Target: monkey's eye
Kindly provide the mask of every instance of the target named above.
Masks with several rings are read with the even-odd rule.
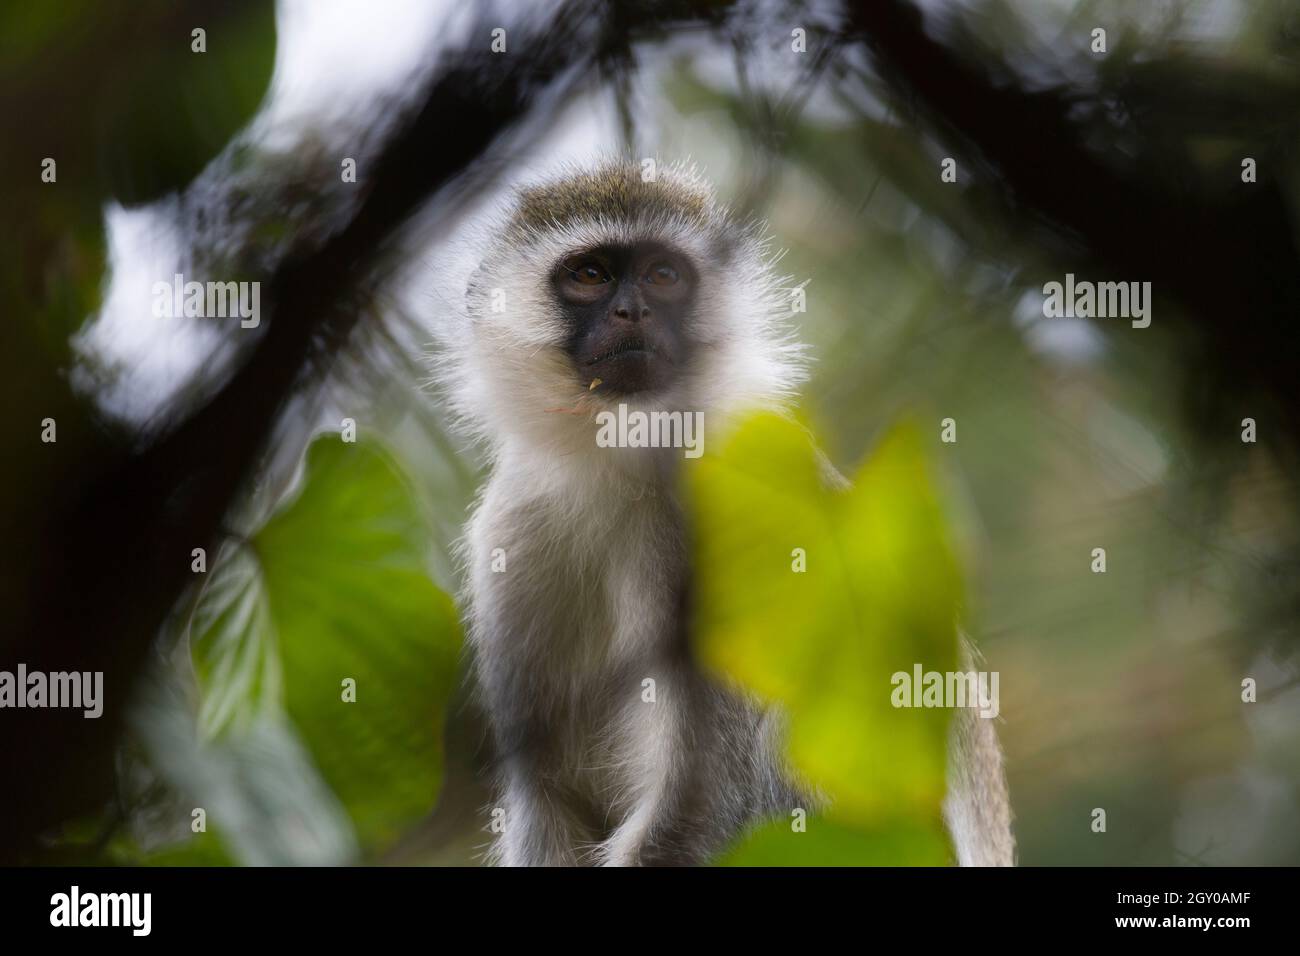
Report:
[[[604,267],[595,259],[588,258],[566,261],[563,265],[570,278],[577,283],[585,285],[598,285],[611,281],[611,277]]]
[[[653,264],[647,272],[644,280],[654,285],[667,286],[675,285],[680,279],[678,271],[669,263],[665,261],[660,261]]]

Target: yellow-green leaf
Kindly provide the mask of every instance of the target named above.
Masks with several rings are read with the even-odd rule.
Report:
[[[696,642],[704,662],[786,709],[790,718],[789,752],[793,765],[832,800],[824,819],[808,820],[808,832],[781,839],[754,834],[764,849],[738,851],[741,857],[774,861],[774,847],[785,844],[804,862],[812,846],[830,846],[816,836],[819,826],[857,832],[859,840],[838,842],[858,849],[825,862],[937,862],[935,847],[944,847],[939,810],[944,791],[947,709],[894,708],[892,676],[898,672],[954,670],[957,654],[956,619],[960,578],[945,536],[943,519],[915,431],[896,427],[862,466],[848,490],[832,488],[825,480],[808,430],[784,418],[764,414],[742,423],[715,452],[687,465],[697,566]],[[770,833],[790,832],[790,822],[777,822]],[[926,834],[925,839],[906,840],[906,833]],[[889,846],[904,858],[890,859]]]

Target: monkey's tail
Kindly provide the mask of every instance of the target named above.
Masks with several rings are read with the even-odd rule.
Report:
[[[1002,751],[993,718],[982,718],[975,707],[958,708],[951,721],[948,745],[948,786],[943,808],[944,819],[952,838],[958,866],[1015,866],[1015,842],[1011,827],[1012,817]],[[962,667],[972,671],[982,658],[963,634],[961,638]]]

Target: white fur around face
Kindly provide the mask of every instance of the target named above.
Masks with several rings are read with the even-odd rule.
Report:
[[[692,190],[708,197],[707,206],[734,249],[727,262],[714,262],[715,235],[687,217],[644,217],[629,221],[595,220],[548,229],[512,232],[508,215],[499,216],[483,262],[469,282],[463,326],[452,331],[435,360],[435,370],[461,424],[496,456],[515,443],[526,447],[526,453],[541,452],[538,461],[584,458],[582,468],[626,467],[644,456],[610,454],[596,445],[596,413],[624,402],[630,410],[701,411],[707,429],[719,428],[738,409],[782,407],[792,399],[805,376],[804,350],[791,333],[792,306],[786,280],[776,274],[769,244],[751,230],[734,226],[691,170],[671,167],[660,169],[660,181],[666,190]],[[670,244],[690,258],[699,276],[695,311],[686,331],[691,354],[675,386],[654,395],[613,397],[593,392],[562,347],[568,333],[549,280],[557,261],[578,251],[610,243],[632,244],[646,239]]]

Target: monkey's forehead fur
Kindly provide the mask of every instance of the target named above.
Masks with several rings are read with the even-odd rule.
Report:
[[[521,190],[508,228],[513,237],[524,239],[583,226],[619,223],[626,230],[651,232],[666,236],[682,230],[725,243],[757,239],[754,226],[736,223],[726,208],[717,202],[709,185],[690,167],[674,164],[660,166],[652,180],[647,181],[638,162],[612,161],[591,169],[570,170],[552,181]],[[720,254],[730,249],[718,248],[713,251]]]

